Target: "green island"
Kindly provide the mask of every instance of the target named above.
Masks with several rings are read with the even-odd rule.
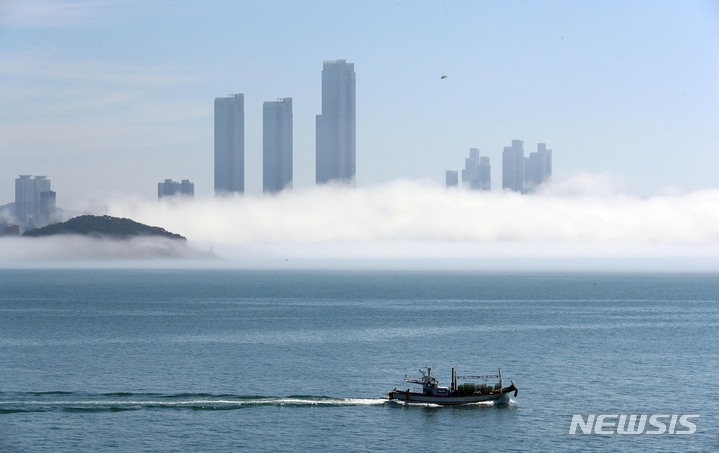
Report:
[[[169,232],[162,228],[136,222],[130,219],[107,216],[82,215],[71,219],[65,222],[57,223],[24,232],[23,237],[40,237],[58,235],[82,235],[101,238],[126,239],[143,236],[160,237],[177,240],[186,241],[186,238],[178,234]]]

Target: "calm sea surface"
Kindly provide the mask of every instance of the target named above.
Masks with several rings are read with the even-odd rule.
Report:
[[[719,275],[496,274],[109,270],[0,270],[0,451],[299,451],[719,451]],[[466,374],[501,373],[519,387],[519,395],[507,408],[487,405],[444,407],[406,405],[386,401],[385,393],[430,364],[441,382],[449,384],[451,366]],[[696,434],[688,435],[568,435],[572,414],[698,414]]]

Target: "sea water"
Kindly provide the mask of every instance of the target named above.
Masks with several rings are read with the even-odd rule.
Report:
[[[715,275],[669,274],[475,274],[467,273],[167,270],[0,270],[0,451],[365,451],[719,451],[719,277]],[[428,365],[443,384],[449,384],[452,366],[461,374],[495,374],[500,367],[505,384],[513,381],[520,391],[506,407],[483,404],[453,407],[403,404],[386,400],[388,389],[410,387],[402,380]],[[569,433],[573,415],[587,419],[592,414],[695,415],[696,433],[681,435],[666,433],[629,435]]]

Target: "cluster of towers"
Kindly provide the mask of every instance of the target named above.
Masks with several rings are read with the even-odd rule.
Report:
[[[324,62],[322,74],[322,113],[316,116],[316,180],[318,184],[337,182],[352,184],[355,177],[355,81],[354,64],[341,60]],[[214,122],[214,188],[216,194],[244,193],[244,143],[245,139],[244,116],[244,94],[235,94],[228,97],[215,99]],[[277,192],[293,187],[293,126],[292,97],[263,102],[263,192]]]
[[[56,207],[56,192],[51,190],[51,181],[44,176],[20,175],[15,181],[15,218],[22,226],[42,226],[47,224],[51,220],[55,213]]]
[[[158,198],[162,198],[176,196],[180,195],[190,197],[194,197],[194,184],[190,181],[185,179],[180,182],[174,181],[170,179],[165,179],[164,182],[158,183]]]
[[[523,141],[519,140],[512,140],[511,146],[505,147],[502,154],[502,189],[524,193],[531,193],[551,178],[552,168],[552,151],[546,148],[545,143],[539,143],[536,152],[532,153],[526,158],[524,154]],[[471,148],[469,157],[465,159],[465,168],[462,172],[462,182],[471,189],[487,191],[491,190],[491,167],[489,157],[479,155],[479,149]],[[458,172],[449,170],[446,174],[446,187],[457,187],[459,183]]]

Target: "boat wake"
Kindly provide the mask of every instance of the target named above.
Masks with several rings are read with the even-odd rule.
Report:
[[[194,393],[161,394],[157,393],[133,393],[125,392],[93,394],[89,393],[61,392],[34,392],[14,393],[0,392],[0,415],[17,413],[58,411],[69,412],[115,412],[139,410],[161,410],[165,409],[184,410],[234,410],[268,406],[311,407],[366,406],[387,404],[387,398],[338,398],[325,396],[293,395],[281,397]]]
[[[511,398],[507,403],[498,403],[495,401],[487,401],[467,403],[452,405],[439,404],[428,402],[417,402],[397,400],[389,400],[390,403],[402,406],[409,407],[445,408],[449,407],[456,408],[495,408],[493,407],[502,408],[508,407],[513,408],[517,406],[517,402]]]

